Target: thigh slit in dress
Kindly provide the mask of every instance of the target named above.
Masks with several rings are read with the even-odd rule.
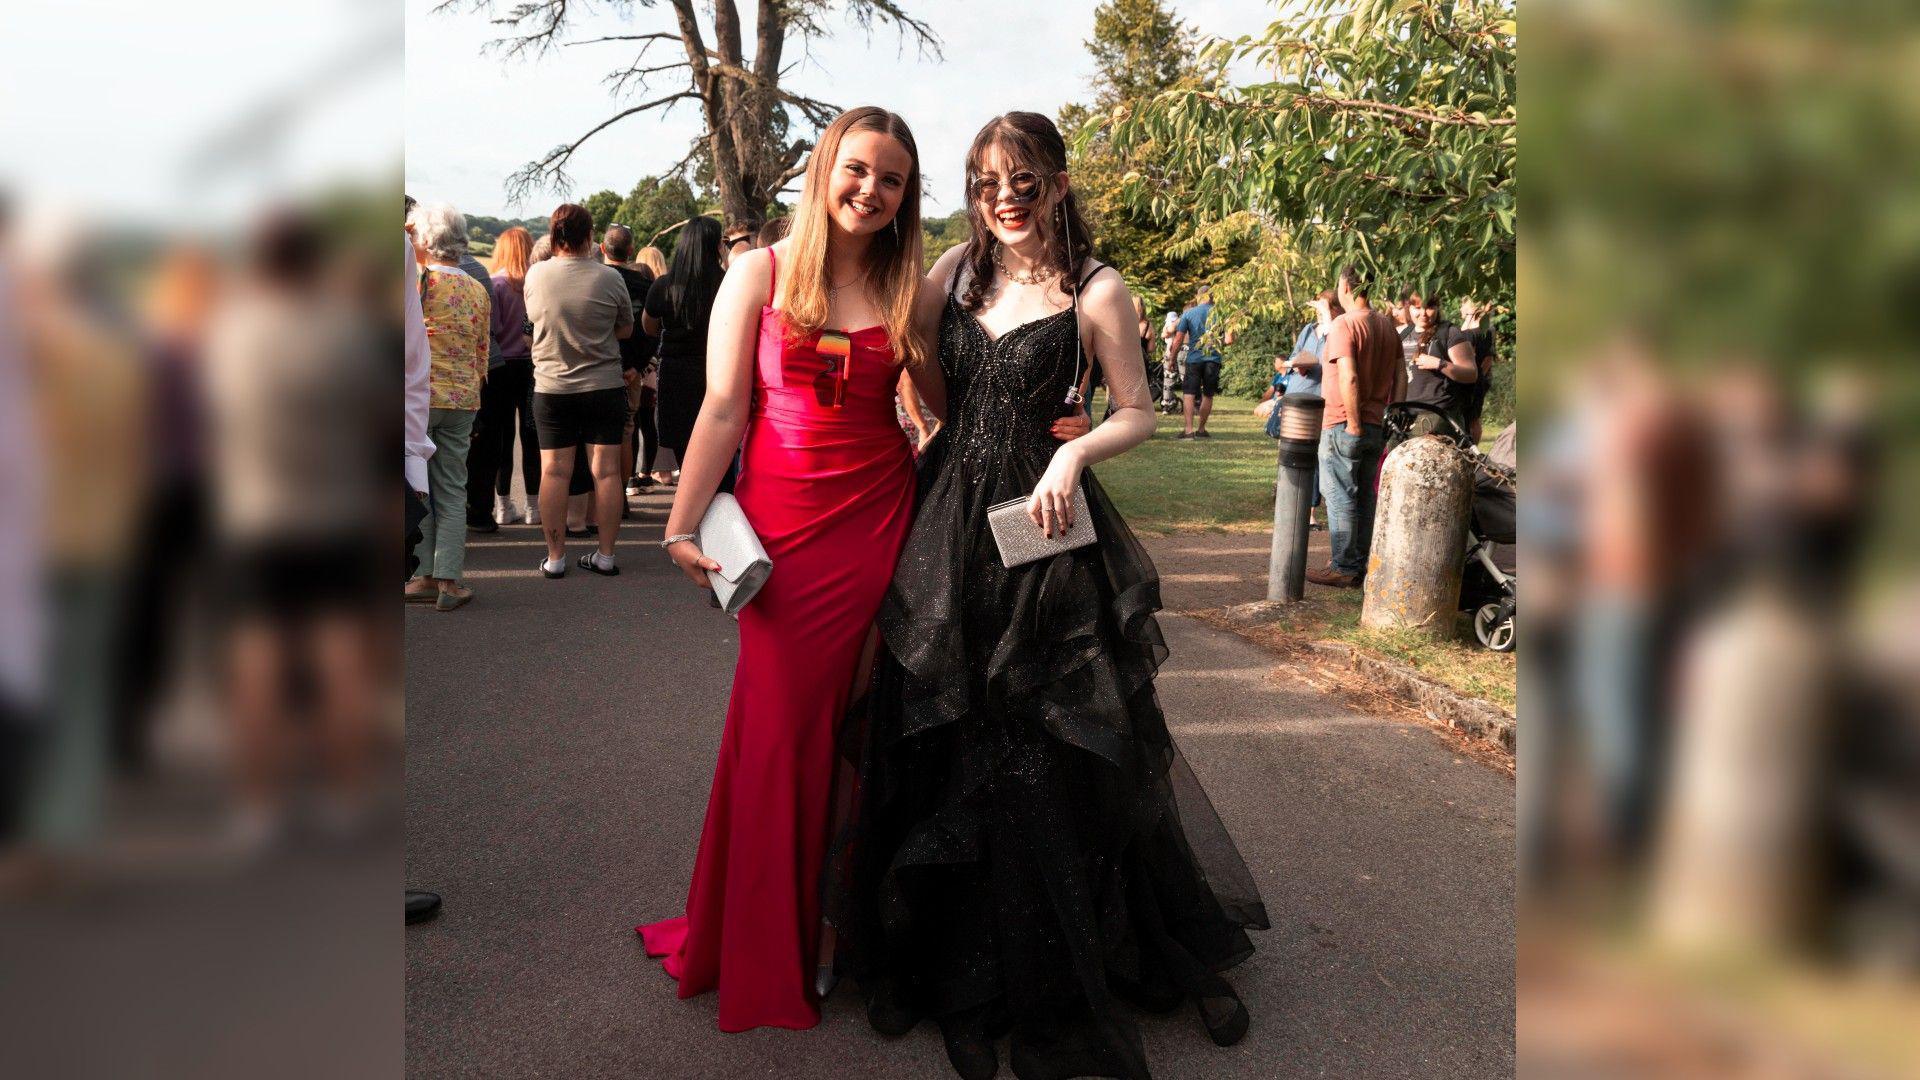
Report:
[[[845,359],[821,351],[821,335],[790,341],[770,295],[760,321],[753,402],[736,496],[774,564],[770,580],[739,615],[739,657],[685,915],[636,928],[649,955],[662,957],[683,998],[718,991],[720,1029],[732,1032],[763,1026],[804,1029],[819,1022],[814,985],[821,921],[820,877],[828,846],[836,767],[836,737],[849,703],[857,663],[911,524],[915,482],[910,444],[894,421],[894,397],[899,368],[884,326],[847,331]]]

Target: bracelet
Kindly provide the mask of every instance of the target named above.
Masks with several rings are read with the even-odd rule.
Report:
[[[665,537],[659,544],[664,549],[682,541],[697,540],[696,534],[678,534]]]

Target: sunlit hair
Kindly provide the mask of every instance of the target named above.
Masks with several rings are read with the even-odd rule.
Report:
[[[413,226],[417,243],[432,257],[450,265],[456,264],[467,249],[467,226],[464,216],[449,203],[417,204],[408,216],[408,223]]]
[[[161,264],[146,298],[145,311],[148,325],[157,336],[165,340],[178,341],[197,339],[206,326],[218,293],[219,267],[207,250],[196,246],[181,246],[170,251]]]
[[[634,260],[635,265],[642,266],[650,270],[657,279],[665,274],[667,270],[667,264],[664,254],[659,248],[650,245],[640,249],[635,255]]]
[[[541,263],[553,257],[553,242],[550,234],[544,234],[533,242],[529,255],[529,265]]]
[[[960,303],[968,311],[979,311],[989,295],[994,274],[992,255],[997,241],[988,222],[994,206],[973,196],[974,182],[986,171],[985,162],[990,152],[997,148],[1010,171],[1029,171],[1041,178],[1042,202],[1057,195],[1057,175],[1067,170],[1067,151],[1063,138],[1049,117],[1036,113],[1015,111],[991,119],[975,137],[966,158],[967,215],[972,231],[964,258],[971,278]],[[1079,289],[1079,265],[1093,254],[1093,237],[1070,188],[1053,209],[1033,215],[1046,246],[1040,264],[1058,270],[1060,288],[1071,295]]]
[[[1408,291],[1404,302],[1417,305],[1428,312],[1427,325],[1425,329],[1417,332],[1417,348],[1423,354],[1445,320],[1441,307],[1441,302],[1435,294],[1427,290],[1416,289]],[[1411,311],[1408,320],[1412,321]]]
[[[921,173],[916,143],[906,123],[896,114],[868,105],[841,114],[822,133],[808,163],[803,190],[791,221],[788,256],[778,265],[775,306],[781,311],[787,335],[798,340],[808,337],[827,326],[832,278],[827,254],[832,225],[829,191],[842,140],[851,132],[876,131],[895,139],[906,151],[911,163],[895,218],[875,233],[867,250],[865,292],[879,311],[897,357],[910,367],[920,364],[925,349],[911,330],[914,299],[923,273],[920,217]]]
[[[495,243],[492,261],[492,271],[503,274],[511,281],[519,283],[524,281],[530,263],[531,236],[526,228],[514,225],[501,233]]]

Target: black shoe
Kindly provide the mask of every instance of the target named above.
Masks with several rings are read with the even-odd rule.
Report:
[[[477,520],[469,520],[467,524],[468,531],[482,533],[495,533],[499,531],[500,525],[491,518]]]
[[[999,1064],[995,1047],[981,1031],[973,1030],[971,1025],[955,1024],[951,1026],[943,1025],[943,1039],[949,1060],[956,1072],[965,1080],[989,1080],[997,1074]]]
[[[553,570],[548,568],[547,561],[543,558],[538,566],[540,570],[547,579],[558,579],[564,577],[566,572],[566,565],[564,557],[560,560],[561,566],[559,570]]]
[[[651,475],[642,475],[635,480],[633,487],[639,492],[643,492],[651,489],[657,486],[657,482],[653,479]]]
[[[1245,1036],[1250,1025],[1250,1017],[1244,1006],[1231,989],[1223,988],[1224,993],[1196,998],[1196,1007],[1212,1041],[1222,1048],[1235,1045]]]
[[[870,1025],[875,1031],[885,1037],[892,1038],[904,1035],[916,1026],[919,1018],[914,1012],[899,1001],[891,983],[887,982],[874,987],[868,996],[866,1006],[867,1017]]]
[[[1193,437],[1199,439],[1210,439],[1212,434],[1203,428],[1195,431]]]
[[[591,527],[584,528],[577,530],[571,527],[564,528],[564,536],[568,538],[581,539],[593,537],[594,533]]]
[[[428,920],[436,916],[442,907],[442,899],[439,893],[422,890],[406,890],[405,896],[406,904],[406,923],[410,925]]]
[[[1184,431],[1176,437],[1179,440],[1190,440],[1195,438],[1194,432]]]
[[[603,576],[618,576],[620,571],[617,564],[609,568],[601,568],[592,556],[596,553],[588,553],[579,557],[578,564],[584,569]]]

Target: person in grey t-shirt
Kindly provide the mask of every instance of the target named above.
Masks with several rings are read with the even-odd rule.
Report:
[[[564,576],[567,490],[578,447],[585,446],[594,482],[594,516],[599,526],[598,551],[581,557],[581,568],[604,575],[618,574],[613,555],[623,503],[620,450],[628,416],[619,342],[634,333],[634,314],[628,290],[619,274],[593,257],[591,213],[576,204],[563,204],[554,211],[550,225],[554,257],[530,267],[525,282],[526,311],[533,326],[534,418],[541,454],[540,516],[548,550],[541,571],[549,578]]]

